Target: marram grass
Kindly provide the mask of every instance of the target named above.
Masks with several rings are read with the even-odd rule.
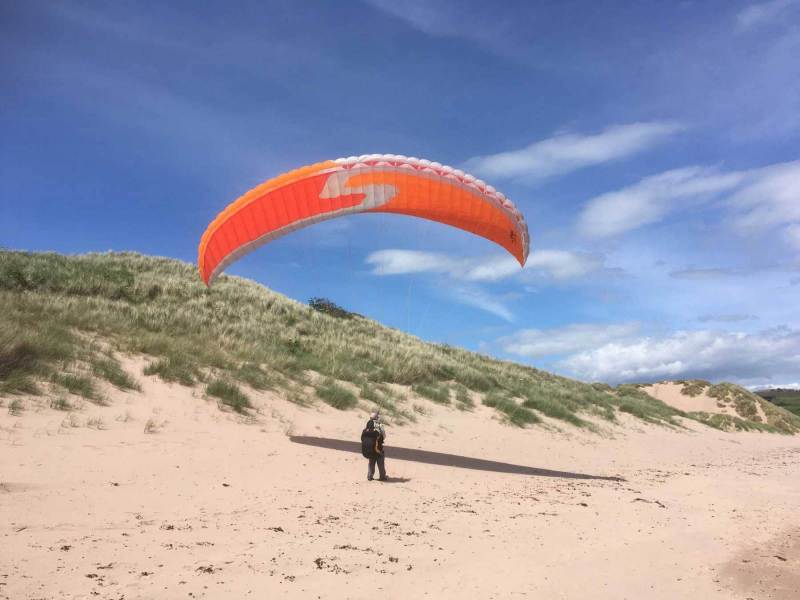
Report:
[[[303,389],[314,386],[317,397],[342,410],[365,404],[381,407],[399,422],[413,421],[420,413],[419,405],[407,401],[421,396],[455,408],[472,409],[474,396],[482,398],[510,422],[522,426],[540,421],[544,416],[582,427],[590,416],[613,421],[620,410],[649,422],[673,425],[677,416],[688,416],[629,386],[615,389],[603,384],[590,385],[446,345],[432,344],[357,315],[346,318],[293,301],[251,281],[223,274],[209,290],[203,285],[193,264],[124,252],[76,256],[0,251],[0,395],[70,392],[98,397],[92,380],[104,380],[123,389],[136,389],[136,382],[122,370],[113,353],[133,353],[150,357],[144,372],[187,386],[205,385],[207,392],[235,410],[248,410],[249,398],[241,385],[257,390],[273,390],[300,404]],[[764,425],[786,432],[800,431],[800,418],[776,408]]]

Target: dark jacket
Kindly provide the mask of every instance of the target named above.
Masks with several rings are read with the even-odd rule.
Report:
[[[374,458],[383,453],[383,437],[378,430],[375,429],[373,420],[369,420],[366,427],[363,431],[361,436],[362,448],[362,455],[366,458]]]

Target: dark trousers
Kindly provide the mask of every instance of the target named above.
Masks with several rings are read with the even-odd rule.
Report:
[[[372,480],[374,476],[375,466],[377,461],[380,479],[386,479],[385,466],[385,459],[384,454],[380,454],[376,456],[378,457],[369,458],[368,473],[368,479]]]

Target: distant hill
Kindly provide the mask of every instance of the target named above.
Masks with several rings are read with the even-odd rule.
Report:
[[[799,416],[800,416],[800,389],[782,389],[767,389],[755,391],[754,393],[777,406],[781,407]]]
[[[614,422],[621,411],[648,422],[678,426],[677,416],[691,418],[719,427],[723,425],[666,405],[633,385],[587,384],[514,363],[500,360],[446,345],[429,343],[348,311],[323,298],[313,299],[312,307],[289,299],[249,280],[222,275],[210,290],[203,285],[193,264],[124,252],[77,256],[0,251],[0,397],[10,406],[23,395],[51,396],[57,406],[63,394],[78,395],[98,403],[105,401],[98,382],[104,381],[121,388],[136,388],[136,379],[120,367],[119,354],[133,354],[148,357],[144,373],[187,386],[198,386],[224,408],[249,413],[251,395],[259,390],[272,389],[287,401],[305,404],[324,402],[338,409],[378,406],[397,424],[413,422],[424,412],[424,402],[434,402],[460,410],[471,410],[477,402],[493,408],[507,421],[519,427],[548,420],[593,429],[595,421]],[[800,431],[800,418],[778,408],[782,418],[753,424],[758,429],[788,433]]]

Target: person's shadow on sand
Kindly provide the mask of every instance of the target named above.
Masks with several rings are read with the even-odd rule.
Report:
[[[391,446],[387,451],[387,460],[403,460],[445,466],[495,472],[536,476],[589,480],[625,481],[620,477],[595,475],[553,470],[512,464],[445,453]],[[361,454],[361,443],[344,440],[306,436],[290,436],[290,441],[300,444]],[[409,480],[396,477],[395,483],[403,483]]]

